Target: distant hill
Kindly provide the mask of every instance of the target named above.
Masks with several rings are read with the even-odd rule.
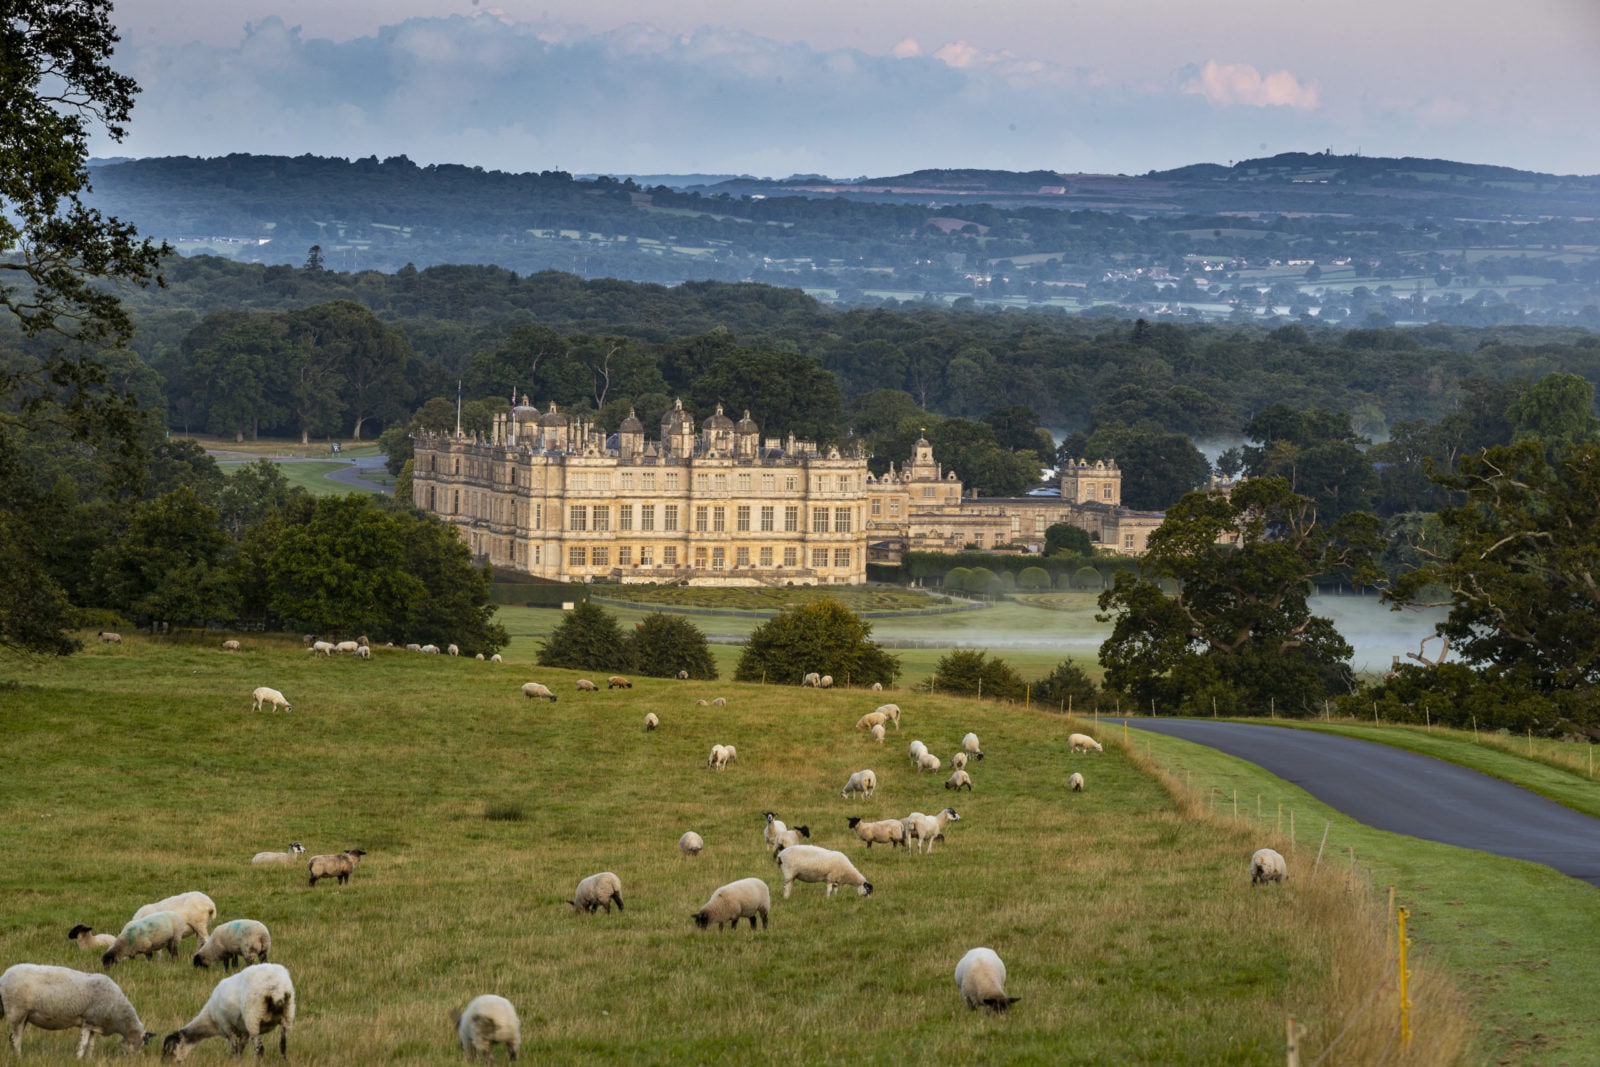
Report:
[[[1240,161],[1229,166],[1196,164],[1165,171],[1151,171],[1145,176],[1155,180],[1180,182],[1199,181],[1260,181],[1265,180],[1350,182],[1355,181],[1400,183],[1442,179],[1467,183],[1497,182],[1600,190],[1600,176],[1561,176],[1506,167],[1413,157],[1394,158],[1328,154],[1284,153],[1270,157]]]

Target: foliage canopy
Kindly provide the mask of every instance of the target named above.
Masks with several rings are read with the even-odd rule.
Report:
[[[877,682],[890,686],[901,671],[898,659],[870,641],[871,626],[836,600],[826,598],[785,610],[753,630],[733,676],[736,681],[764,681],[776,684],[798,684],[807,673],[830,674],[838,683],[859,686]]]

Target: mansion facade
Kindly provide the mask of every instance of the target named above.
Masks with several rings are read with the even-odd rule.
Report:
[[[499,567],[560,581],[685,582],[716,585],[861,584],[869,561],[895,561],[907,550],[953,552],[963,548],[1042,543],[1046,526],[1065,521],[1085,529],[1104,549],[1138,555],[1163,515],[1121,508],[1121,474],[1114,463],[1068,464],[1062,471],[1059,496],[982,499],[964,496],[961,480],[935,461],[930,443],[919,439],[908,462],[877,477],[869,472],[866,458],[793,438],[763,438],[748,412],[736,423],[719,408],[698,427],[679,402],[662,417],[659,438],[649,439],[632,411],[615,435],[607,435],[588,418],[532,408],[526,398],[508,414],[496,416],[489,435],[425,434],[415,438],[413,502],[454,525],[475,556]]]

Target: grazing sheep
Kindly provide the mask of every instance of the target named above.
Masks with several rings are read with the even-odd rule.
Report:
[[[356,658],[365,660],[371,658],[371,648],[367,645],[359,645],[354,653]]]
[[[944,784],[946,790],[966,788],[969,792],[973,789],[972,781],[968,772],[962,769],[956,769]]]
[[[339,886],[347,883],[360,860],[366,853],[364,849],[354,848],[335,854],[325,854],[312,857],[308,862],[309,886],[314,887],[319,879],[335,877]]]
[[[834,683],[831,675],[823,675],[819,680],[817,684],[818,688],[831,688]]]
[[[707,765],[720,771],[724,769],[729,762],[736,760],[736,752],[734,746],[717,744],[712,746]]]
[[[968,760],[968,756],[966,752],[962,751],[958,751],[951,757],[951,765],[954,770],[962,770],[966,767]]]
[[[270,704],[285,711],[292,710],[292,706],[280,691],[272,688],[263,686],[253,690],[253,702],[252,711],[261,711],[265,705]]]
[[[792,828],[786,827],[784,823],[776,818],[774,812],[766,812],[767,823],[764,832],[764,840],[768,847],[776,854],[785,848],[801,844],[810,837],[809,827],[803,825]]]
[[[1079,733],[1074,733],[1069,736],[1069,745],[1071,752],[1075,753],[1081,750],[1086,751],[1091,750],[1098,753],[1103,751],[1102,745],[1092,737]]]
[[[357,639],[358,646],[369,647],[370,645],[370,639],[365,635],[360,635]]]
[[[223,642],[221,646],[222,650],[227,651],[238,651],[242,648],[239,640],[231,639]]]
[[[489,662],[499,664],[503,662],[502,657],[498,652],[489,657]]]
[[[659,726],[659,720],[655,713],[651,712],[646,715],[644,721],[644,728],[647,732],[656,730]]]
[[[881,705],[874,712],[884,714],[888,720],[893,721],[898,731],[900,727],[900,722],[901,710],[897,704],[893,703]]]
[[[178,955],[185,928],[185,922],[182,916],[172,911],[162,911],[129,920],[102,958],[102,963],[107,969],[124,960],[140,955],[153,960],[157,951],[166,950],[173,959]]]
[[[917,849],[920,855],[926,846],[927,853],[931,854],[935,840],[942,835],[945,827],[949,822],[960,821],[961,817],[953,808],[947,807],[932,817],[915,811],[904,820],[908,842],[914,838],[917,842]]]
[[[977,1009],[980,1005],[997,1013],[1004,1012],[1020,998],[1006,996],[1004,990],[1006,973],[1004,964],[994,951],[985,947],[971,949],[957,964],[954,974],[955,981],[970,1009]]]
[[[918,770],[922,772],[937,772],[941,767],[941,762],[938,757],[931,753],[925,751],[918,757],[917,764]]]
[[[720,696],[711,700],[711,706],[720,707],[726,706],[726,698]]]
[[[981,750],[978,736],[974,733],[970,732],[963,736],[962,743],[963,751],[969,754],[974,758],[981,761],[984,757],[984,753]]]
[[[676,676],[678,680],[688,680],[689,676],[689,671],[681,669]]]
[[[475,660],[479,662],[485,661],[486,657],[480,652],[475,655]]]
[[[22,963],[8,968],[0,977],[0,1001],[10,1029],[10,1040],[14,1053],[20,1058],[23,1032],[30,1023],[42,1030],[80,1030],[77,1057],[82,1059],[91,1047],[93,1036],[121,1036],[125,1053],[138,1052],[154,1035],[145,1031],[141,1020],[121,989],[109,977],[62,967]]]
[[[460,655],[460,649],[456,644],[452,643],[447,646],[446,650],[449,656],[456,657]]]
[[[524,696],[530,699],[546,699],[553,703],[557,701],[557,695],[540,682],[528,682],[521,685],[521,691]]]
[[[1263,848],[1256,851],[1251,858],[1251,885],[1271,882],[1284,883],[1288,876],[1285,858],[1278,852],[1270,848]]]
[[[421,652],[422,646],[415,643],[408,643],[404,646],[407,651],[417,652]]]
[[[302,636],[302,643],[304,647],[309,648],[316,639],[315,635],[307,634]]]
[[[889,843],[892,849],[906,844],[906,835],[904,821],[897,819],[893,819],[865,822],[859,817],[848,817],[848,825],[869,848],[875,843]]]
[[[241,1055],[247,1043],[253,1043],[258,1059],[263,1055],[262,1035],[276,1028],[280,1031],[280,1056],[287,1059],[287,1038],[295,1018],[295,994],[289,971],[280,964],[260,963],[248,967],[219,981],[200,1013],[182,1028],[168,1035],[162,1044],[162,1057],[182,1062],[195,1044],[212,1037],[221,1037],[227,1040],[235,1056]]]
[[[171,896],[160,901],[145,905],[136,911],[132,919],[136,920],[158,912],[171,911],[178,913],[185,923],[184,937],[192,932],[201,942],[207,937],[209,923],[216,917],[216,909],[213,900],[203,892],[191,891]]]
[[[100,631],[97,636],[102,643],[115,644],[120,644],[122,640],[121,634],[107,631]]]
[[[107,949],[116,941],[116,935],[105,933],[94,934],[92,927],[82,924],[77,924],[71,929],[67,936],[69,940],[75,940],[81,949],[90,951]]]
[[[715,890],[707,902],[691,918],[700,929],[707,929],[711,922],[716,922],[720,931],[728,921],[736,930],[740,919],[749,918],[751,930],[756,928],[757,915],[764,930],[768,925],[771,905],[770,890],[763,880],[751,877],[726,884]]]
[[[909,747],[909,757],[912,763],[916,763],[920,760],[921,756],[928,751],[927,747],[921,740],[914,740]]]
[[[266,851],[255,854],[251,860],[252,865],[286,865],[296,861],[299,855],[305,852],[304,846],[296,840],[290,843],[287,851],[282,852]]]
[[[1068,783],[1069,789],[1074,792],[1082,792],[1084,789],[1084,779],[1081,773],[1075,772],[1069,776]]]
[[[886,732],[884,725],[880,723],[875,725],[871,728],[871,736],[876,742],[881,743],[885,740]]]
[[[421,646],[420,651],[425,654],[440,654],[440,649],[436,645],[429,643]]]
[[[624,911],[621,882],[617,875],[611,872],[601,872],[585,878],[578,883],[573,900],[569,902],[574,910],[592,914],[603,906],[608,915],[614,900],[619,911]]]
[[[225,971],[230,972],[236,962],[242,960],[245,965],[267,962],[271,945],[271,937],[268,928],[260,922],[247,919],[238,919],[221,924],[209,936],[192,959],[195,967],[208,967],[219,960],[223,963]]]
[[[811,672],[804,675],[801,684],[802,687],[816,687],[820,686],[820,675],[815,672]]]
[[[621,676],[609,676],[607,680],[607,689],[619,688],[632,689],[632,684],[630,680]]]
[[[874,889],[843,853],[811,845],[796,845],[779,851],[777,857],[782,869],[785,899],[789,898],[793,882],[825,882],[827,886],[825,895],[831,898],[840,884],[856,886],[860,896],[869,896]]]
[[[464,1010],[452,1010],[450,1014],[451,1023],[456,1029],[461,1046],[469,1062],[476,1062],[481,1055],[483,1062],[493,1062],[493,1045],[500,1044],[507,1046],[509,1060],[518,1059],[521,1040],[519,1017],[510,1001],[498,995],[483,994],[470,1001]]]
[[[308,650],[312,655],[320,655],[331,657],[336,648],[333,643],[321,640],[313,641],[313,643]]]
[[[898,731],[900,727],[900,710],[897,704],[885,704],[861,717],[856,724],[857,730],[888,722],[893,721]]]
[[[709,707],[709,702],[706,698],[701,698],[697,700],[696,705],[700,707]]]
[[[598,692],[598,686],[589,679],[578,679],[575,684],[575,688],[581,692]]]
[[[869,798],[874,794],[876,787],[876,776],[874,771],[870,769],[863,769],[852,774],[841,792],[841,798],[848,799],[855,795],[864,799]]]
[[[689,830],[681,836],[678,842],[678,847],[683,854],[689,856],[697,856],[704,847],[704,842],[700,834]]]
[[[879,692],[883,690],[883,686],[881,682],[874,682],[870,687],[870,691]]]
[[[357,641],[341,641],[334,645],[334,652],[343,655],[343,654],[356,655],[358,651],[362,647]]]

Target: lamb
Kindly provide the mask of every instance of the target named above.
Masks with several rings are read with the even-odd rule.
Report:
[[[656,730],[659,726],[659,720],[655,713],[651,712],[646,715],[644,721],[644,728],[647,732]]]
[[[172,911],[178,913],[185,923],[184,937],[192,933],[202,942],[208,935],[208,924],[216,917],[216,908],[210,897],[198,890],[172,896],[142,907],[132,916],[135,920],[163,911]]]
[[[918,758],[917,762],[918,770],[924,772],[935,772],[939,770],[941,766],[941,762],[938,757],[929,752],[924,751]]]
[[[876,776],[874,771],[870,769],[863,769],[852,774],[841,792],[841,798],[848,799],[854,796],[859,796],[864,799],[869,798],[874,794],[876,787]]]
[[[709,707],[709,702],[706,698],[701,698],[697,700],[696,705],[700,707]]]
[[[963,751],[969,754],[978,760],[984,759],[984,754],[981,750],[978,736],[974,733],[970,732],[965,734],[962,740]]]
[[[492,1062],[493,1045],[502,1044],[507,1047],[509,1060],[518,1059],[521,1039],[519,1018],[512,1003],[503,997],[486,993],[471,1000],[463,1011],[452,1010],[450,1014],[451,1022],[456,1028],[461,1046],[469,1062],[474,1062],[481,1056],[484,1062]]]
[[[689,676],[689,672],[681,668],[676,677],[679,680],[688,680]]]
[[[573,900],[569,902],[574,910],[592,914],[603,906],[608,915],[614,900],[619,911],[624,911],[621,882],[617,875],[611,872],[601,872],[585,878],[578,883]]]
[[[840,884],[856,886],[859,896],[869,896],[874,888],[854,866],[845,854],[817,846],[807,845],[796,845],[782,850],[777,857],[782,869],[784,884],[783,896],[787,899],[796,880],[804,882],[825,882],[827,886],[825,895],[831,898]]]
[[[425,654],[439,654],[440,650],[437,646],[431,643],[421,645],[419,651]]]
[[[1091,750],[1098,753],[1103,751],[1102,745],[1092,737],[1079,733],[1072,733],[1069,737],[1069,745],[1071,752],[1075,753],[1081,750],[1086,751]]]
[[[195,1044],[212,1037],[221,1037],[227,1040],[235,1056],[241,1055],[247,1043],[253,1043],[258,1059],[263,1053],[262,1035],[276,1028],[280,1031],[280,1055],[287,1060],[287,1038],[295,1019],[295,994],[289,971],[280,964],[260,963],[245,968],[219,982],[198,1015],[183,1027],[167,1036],[162,1045],[162,1056],[181,1063]]]
[[[883,686],[881,682],[875,682],[870,686],[870,690],[876,692],[880,692],[883,690]]]
[[[361,858],[366,854],[365,850],[354,848],[335,854],[326,854],[315,856],[308,862],[309,885],[314,887],[319,879],[336,877],[338,885],[346,884]]]
[[[955,981],[969,1007],[974,1010],[981,1006],[997,1013],[1004,1012],[1020,998],[1006,996],[1004,990],[1006,974],[1005,967],[999,956],[990,948],[981,947],[970,950],[958,963],[954,973]]]
[[[575,684],[576,689],[581,692],[598,692],[598,686],[589,679],[578,679]]]
[[[865,822],[859,817],[849,817],[848,825],[869,848],[875,843],[889,843],[892,849],[906,844],[905,826],[902,820],[893,819]]]
[[[726,698],[720,696],[711,700],[711,706],[720,707],[726,706]]]
[[[479,662],[485,661],[486,657],[481,652],[474,655],[475,660]]]
[[[341,641],[333,646],[334,653],[345,654],[356,655],[359,648],[364,647],[355,641]]]
[[[124,993],[109,977],[62,967],[21,963],[10,967],[0,977],[0,1002],[10,1027],[10,1041],[15,1054],[20,1057],[23,1033],[29,1023],[43,1030],[80,1030],[77,1055],[81,1060],[89,1050],[93,1036],[121,1036],[124,1053],[138,1052],[155,1035],[145,1031],[141,1020]]]
[[[238,640],[231,639],[223,642],[221,646],[222,650],[227,651],[240,651],[241,645]]]
[[[195,967],[207,967],[220,960],[227,972],[231,972],[233,965],[241,959],[245,965],[267,962],[271,944],[270,932],[264,924],[250,919],[238,919],[221,924],[209,936],[192,959]]]
[[[697,855],[704,849],[704,842],[701,835],[693,831],[688,831],[681,836],[678,842],[678,847],[683,854],[692,857]]]
[[[736,752],[734,746],[717,744],[712,746],[707,765],[718,770],[723,770],[729,762],[736,760]]]
[[[331,657],[336,647],[333,643],[321,640],[316,640],[310,647],[309,652],[313,655],[322,655],[327,657]]]
[[[824,675],[817,681],[817,686],[820,688],[831,688],[834,683],[831,675]]]
[[[801,684],[802,687],[816,687],[820,686],[820,675],[815,672],[811,672],[804,675]]]
[[[95,934],[90,926],[82,924],[77,924],[71,929],[67,936],[69,940],[75,940],[81,949],[89,951],[107,949],[116,941],[116,935],[105,933]]]
[[[881,707],[879,710],[865,714],[855,723],[855,729],[869,729],[889,721],[890,717]]]
[[[120,644],[122,640],[121,634],[107,631],[100,631],[97,636],[102,643],[115,644]]]
[[[456,657],[460,655],[460,649],[456,644],[452,643],[447,646],[446,650],[449,656]]]
[[[730,920],[736,930],[740,919],[749,918],[751,930],[756,929],[756,920],[758,915],[763,929],[768,926],[771,901],[769,888],[762,879],[751,877],[726,884],[715,890],[707,902],[691,918],[700,929],[707,929],[711,922],[716,922],[720,930]]]
[[[1278,852],[1270,848],[1263,848],[1256,851],[1251,858],[1251,885],[1273,882],[1282,883],[1286,881],[1288,876],[1285,858]]]
[[[489,657],[489,662],[499,664],[503,662],[502,657],[498,652]]]
[[[958,751],[951,757],[951,765],[954,770],[964,770],[968,761],[968,756],[966,752],[962,751]]]
[[[370,646],[365,645],[361,645],[356,648],[354,654],[356,658],[366,660],[371,658],[371,650]]]
[[[770,849],[779,835],[784,833],[787,829],[786,825],[780,820],[776,818],[776,812],[768,811],[764,813],[765,821],[763,831],[763,839],[766,846]]]
[[[253,711],[261,711],[265,705],[269,704],[287,711],[292,710],[292,706],[280,691],[272,688],[263,686],[253,690]]]
[[[546,699],[553,703],[557,702],[557,695],[540,682],[528,682],[521,685],[521,691],[524,696],[530,699]]]
[[[251,860],[252,865],[286,865],[295,861],[299,855],[305,852],[304,846],[296,840],[290,843],[286,852],[265,851],[256,853]]]
[[[1075,772],[1069,776],[1068,783],[1069,789],[1074,792],[1082,792],[1084,789],[1084,779],[1081,773]]]
[[[153,960],[157,951],[166,950],[174,959],[178,954],[185,928],[185,922],[182,916],[172,911],[161,911],[130,920],[124,927],[108,950],[102,955],[102,964],[108,969],[123,960],[142,955]]]
[[[880,723],[873,726],[871,730],[871,736],[876,742],[881,743],[885,740],[886,731],[884,726]]]
[[[925,844],[927,853],[931,854],[935,840],[941,836],[946,825],[953,821],[960,821],[961,817],[953,808],[947,807],[932,817],[915,811],[904,820],[908,840],[915,839],[918,844],[918,853],[922,854]]]
[[[609,676],[607,680],[607,689],[619,688],[632,689],[632,684],[630,680],[621,676]]]
[[[422,651],[422,646],[415,643],[408,643],[404,646],[407,651],[418,652]]]
[[[968,772],[962,769],[956,769],[944,785],[947,790],[953,789],[958,790],[964,787],[970,792],[973,788],[972,781]]]
[[[913,763],[917,763],[922,755],[928,751],[927,746],[919,740],[914,740],[909,747],[909,758]]]

